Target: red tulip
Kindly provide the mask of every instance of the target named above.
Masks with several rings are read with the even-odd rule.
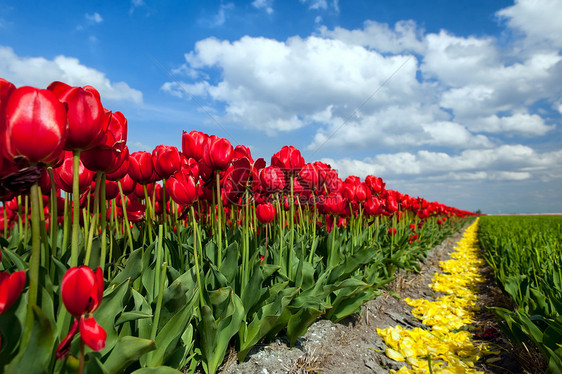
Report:
[[[385,184],[382,179],[383,178],[378,178],[372,175],[368,175],[365,179],[365,184],[368,186],[372,193],[377,194],[381,194],[384,190]]]
[[[58,82],[54,82],[47,88],[58,96],[59,100],[67,105],[67,115],[69,131],[65,146],[66,150],[88,150],[93,148],[100,144],[108,127],[110,118],[110,112],[105,112],[100,100],[98,92],[92,86],[78,87],[65,87]]]
[[[71,267],[64,275],[61,285],[62,300],[69,313],[76,317],[80,317],[81,315],[91,313],[97,309],[102,300],[104,287],[103,272],[99,266],[95,272],[87,266]]]
[[[95,311],[99,306],[102,300],[104,287],[103,272],[99,266],[95,272],[87,266],[71,267],[64,275],[61,285],[61,291],[63,303],[71,315],[75,317],[69,333],[57,347],[56,356],[57,360],[63,359],[69,353],[73,337],[78,333],[85,344],[93,350],[98,351],[104,348],[107,335],[105,331],[95,320],[91,313]]]
[[[123,193],[124,195],[128,195],[134,192],[137,184],[127,173],[121,180],[120,182],[122,186]]]
[[[128,172],[131,178],[136,182],[142,184],[147,184],[153,182],[153,173],[154,169],[153,166],[152,157],[150,153],[143,151],[138,151],[130,154],[129,159],[129,167]]]
[[[271,223],[275,219],[275,215],[276,211],[274,205],[271,203],[266,203],[264,204],[258,204],[256,207],[256,214],[257,218],[260,223],[265,224]]]
[[[140,222],[144,220],[146,207],[142,204],[137,201],[128,200],[127,205],[127,218],[131,223],[135,223]],[[118,212],[122,215],[123,214],[122,209]]]
[[[105,331],[96,321],[93,316],[81,316],[79,324],[79,329],[80,335],[85,344],[93,350],[98,351],[102,350],[105,346],[106,337],[107,335]]]
[[[226,170],[231,162],[233,158],[234,154],[234,150],[230,142],[225,138],[219,138],[215,136],[210,136],[207,140],[204,147],[203,158],[205,164],[215,171],[219,171]]]
[[[2,141],[4,130],[5,110],[8,100],[11,95],[16,89],[15,85],[8,81],[0,77],[0,144],[3,144],[3,139]],[[0,156],[2,153],[0,151]]]
[[[389,235],[393,236],[394,235],[397,233],[397,229],[394,227],[390,227],[388,231]]]
[[[25,285],[25,272],[22,270],[10,274],[6,272],[0,272],[0,315],[6,311],[17,299],[21,293]],[[0,257],[1,260],[1,254]]]
[[[381,206],[380,201],[378,198],[373,196],[366,201],[365,200],[364,207],[365,211],[368,215],[373,216],[377,215],[381,213],[380,204]]]
[[[189,133],[183,131],[182,136],[182,152],[187,159],[192,158],[199,162],[203,157],[204,147],[207,141],[208,135],[204,133],[199,131],[194,130]]]
[[[89,150],[81,152],[81,159],[88,170],[97,171],[101,171],[107,173],[111,173],[117,170],[124,161],[123,152],[125,152],[127,136],[127,120],[121,112],[113,112],[106,132],[99,145]]]
[[[243,158],[247,158],[250,162],[251,164],[255,163],[251,155],[251,152],[249,148],[243,145],[237,145],[234,149],[234,154],[233,159]]]
[[[273,166],[265,167],[260,171],[260,179],[261,185],[266,191],[271,192],[278,192],[282,191],[285,185],[285,179],[282,171],[280,168]]]
[[[171,197],[173,201],[182,206],[190,206],[198,197],[198,188],[195,180],[188,170],[182,169],[171,176],[166,182],[166,193]]]
[[[154,168],[156,172],[161,179],[167,179],[173,174],[179,170],[181,161],[180,154],[177,148],[173,146],[158,145],[152,152],[152,156]]]
[[[189,173],[197,180],[199,177],[199,163],[193,158],[187,158],[182,154],[181,160],[181,164],[180,168],[188,170]]]
[[[276,166],[282,169],[283,172],[288,174],[293,175],[297,174],[304,165],[305,163],[304,159],[301,155],[299,150],[293,146],[284,146],[281,150],[272,156],[271,163],[272,166]]]
[[[0,122],[2,137],[2,147],[8,156],[15,158],[21,157],[33,164],[41,162],[50,163],[57,159],[64,145],[67,134],[66,113],[64,105],[50,91],[42,90],[32,87],[22,87],[15,90],[10,96],[5,108],[5,123]]]
[[[306,163],[298,173],[298,181],[302,186],[311,190],[316,190],[318,186],[319,182],[319,174],[317,169],[315,165],[311,163]]]
[[[129,163],[129,150],[127,146],[125,146],[123,151],[119,155],[119,159],[116,163],[121,165],[114,171],[106,174],[106,179],[116,181],[121,179],[128,173]]]
[[[73,178],[73,153],[70,151],[64,151],[65,155],[65,158],[62,165],[58,168],[54,169],[54,176],[56,185],[63,190],[72,194]],[[95,173],[87,169],[86,169],[81,161],[79,161],[79,192],[82,193],[90,187]]]

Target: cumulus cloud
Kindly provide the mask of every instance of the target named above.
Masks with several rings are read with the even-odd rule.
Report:
[[[562,156],[562,150],[558,151],[539,153],[530,147],[522,145],[504,145],[496,148],[466,150],[454,155],[446,153],[422,150],[415,153],[405,152],[379,154],[362,160],[354,160],[347,158],[338,160],[326,158],[322,161],[329,163],[343,176],[356,175],[364,176],[368,174],[383,175],[391,178],[408,175],[443,180],[452,179],[464,179],[519,180],[530,178],[533,172],[546,175],[550,175],[552,171],[561,169],[560,161]]]
[[[78,59],[61,55],[57,56],[51,61],[42,57],[26,57],[18,56],[11,47],[0,46],[0,76],[12,82],[18,86],[29,85],[40,87],[46,87],[50,82],[58,80],[74,86],[92,85],[99,91],[103,100],[130,101],[141,104],[143,99],[142,92],[130,87],[126,82],[111,82],[104,73],[81,64]]]
[[[555,0],[516,0],[514,5],[501,10],[496,14],[506,21],[511,28],[520,32],[526,36],[525,42],[525,46],[532,49],[539,48],[562,48],[562,39],[558,36],[562,35],[562,24],[560,20],[562,16],[562,2]]]

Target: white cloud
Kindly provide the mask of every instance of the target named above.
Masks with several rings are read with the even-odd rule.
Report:
[[[465,150],[457,155],[452,155],[442,152],[437,152],[422,150],[415,153],[404,152],[381,154],[361,160],[354,160],[346,158],[340,160],[323,159],[339,171],[340,176],[357,175],[363,178],[368,174],[372,174],[391,178],[404,175],[419,176],[424,178],[432,177],[433,180],[462,179],[517,180],[529,179],[534,173],[548,174],[561,168],[562,150],[558,151],[539,153],[527,146],[519,145],[504,145],[497,148]]]
[[[251,5],[258,9],[262,9],[266,11],[266,13],[271,14],[274,12],[273,7],[273,0],[254,0]]]
[[[216,27],[222,26],[226,21],[227,16],[229,11],[234,8],[234,4],[232,3],[229,3],[225,4],[221,4],[217,13],[210,22],[209,26],[213,28]]]
[[[351,45],[358,45],[371,48],[381,52],[401,53],[410,51],[421,53],[425,48],[423,38],[422,30],[418,29],[415,21],[400,21],[395,24],[394,29],[391,29],[388,24],[380,23],[368,20],[364,25],[364,29],[360,30],[348,30],[338,26],[334,30],[330,30],[325,27],[321,28],[321,35],[340,40]]]
[[[102,17],[99,13],[95,12],[92,14],[86,13],[85,16],[86,20],[92,23],[96,23],[96,24],[104,22]]]
[[[562,40],[559,35],[562,35],[562,24],[560,21],[562,18],[562,3],[558,0],[516,0],[514,5],[501,10],[496,15],[506,20],[507,24],[513,29],[517,30],[525,34],[526,38],[525,43],[527,48],[534,49],[538,47],[557,48],[562,48]]]
[[[143,97],[141,91],[131,88],[126,82],[111,82],[104,73],[81,64],[78,59],[61,55],[57,56],[51,61],[42,57],[20,57],[10,47],[0,46],[0,76],[12,82],[17,86],[30,85],[38,87],[45,87],[50,83],[57,80],[75,86],[93,85],[100,93],[102,100],[129,101],[142,104]]]
[[[492,133],[501,133],[506,134],[517,133],[534,136],[541,136],[554,129],[554,125],[546,125],[543,118],[536,114],[530,114],[526,112],[520,112],[512,115],[499,117],[498,115],[493,115],[485,118],[475,119],[471,129],[478,131]]]

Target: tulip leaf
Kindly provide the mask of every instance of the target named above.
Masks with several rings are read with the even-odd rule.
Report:
[[[194,308],[195,304],[198,300],[197,293],[191,290],[189,298],[182,308],[175,313],[162,328],[158,333],[155,341],[157,349],[149,355],[150,357],[146,364],[151,367],[161,365],[166,362],[166,358],[170,356],[177,348],[178,342],[190,321],[193,316]]]
[[[130,281],[127,280],[116,287],[105,292],[99,308],[94,312],[94,316],[99,325],[107,332],[106,345],[103,351],[103,354],[107,353],[113,348],[117,341],[118,335],[115,329],[115,320],[124,310],[124,305],[127,304],[125,297],[129,288]]]
[[[139,358],[148,352],[153,351],[156,347],[155,342],[151,340],[138,338],[131,336],[125,336],[118,339],[114,349],[111,352],[104,364],[104,366],[110,374],[116,374],[123,373],[128,366],[139,360]]]
[[[148,318],[152,318],[154,314],[150,313],[135,311],[131,311],[129,312],[123,312],[119,317],[115,323],[115,327],[126,322],[139,320],[140,319]]]
[[[137,279],[141,275],[142,269],[142,247],[133,251],[128,257],[127,262],[124,269],[117,274],[117,276],[109,283],[117,285],[123,283],[125,280],[130,279],[133,281]]]
[[[55,336],[52,322],[49,319],[41,310],[38,306],[32,305],[34,320],[30,341],[25,347],[21,346],[20,351],[10,364],[5,367],[4,373],[9,374],[32,373],[49,373],[49,365],[55,341]]]
[[[167,366],[161,366],[157,367],[145,368],[138,369],[131,373],[132,374],[182,374],[182,372]]]
[[[203,357],[203,365],[207,373],[215,373],[217,368],[221,364],[229,344],[230,340],[238,331],[244,315],[244,310],[241,299],[229,288],[220,290],[220,297],[210,297],[211,302],[211,306],[205,305],[201,306],[201,320],[198,327],[200,338],[200,344]],[[213,301],[219,303],[214,305]]]

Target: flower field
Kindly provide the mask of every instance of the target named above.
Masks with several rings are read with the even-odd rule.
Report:
[[[494,311],[503,322],[500,326],[515,344],[526,345],[530,343],[538,348],[548,364],[549,373],[562,373],[562,216],[528,216],[494,217],[481,217],[479,232],[479,238],[486,260],[493,269],[499,286],[512,300],[516,309],[495,308]]]
[[[229,347],[234,346],[241,361],[257,343],[284,332],[292,345],[318,317],[336,322],[358,311],[361,305],[378,295],[399,269],[416,270],[428,249],[465,225],[474,214],[388,189],[382,179],[374,176],[340,178],[336,170],[321,162],[306,162],[298,149],[287,145],[272,156],[269,164],[262,158],[254,159],[247,147],[196,130],[181,134],[182,149],[159,144],[152,153],[140,151],[129,154],[127,143],[127,120],[122,113],[105,109],[95,87],[73,87],[55,81],[46,89],[18,87],[0,78],[0,199],[3,203],[0,214],[0,371],[7,373],[169,373],[203,371],[215,374]]]

